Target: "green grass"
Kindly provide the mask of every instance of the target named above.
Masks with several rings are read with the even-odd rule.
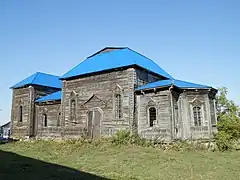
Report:
[[[114,146],[109,143],[90,143],[70,142],[36,141],[34,142],[19,142],[2,145],[0,145],[0,179],[76,179],[138,179],[156,179],[180,180],[193,179],[191,180],[202,179],[206,180],[209,179],[214,180],[225,179],[223,180],[231,179],[235,180],[240,178],[240,152],[231,152],[185,151],[181,152],[173,151],[163,151],[159,149],[151,147],[138,147],[131,145],[118,147]]]

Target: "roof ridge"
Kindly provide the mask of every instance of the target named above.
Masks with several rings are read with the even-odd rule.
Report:
[[[96,56],[90,56],[88,57],[84,60],[80,62],[60,77],[61,80],[80,75],[86,74],[103,71],[117,68],[133,66],[136,65],[161,76],[166,77],[166,79],[173,79],[173,77],[166,71],[155,62],[151,59],[133,50],[128,47],[125,48],[112,50],[113,51],[102,51],[105,53],[101,53],[94,55]]]
[[[100,53],[104,50],[109,48],[110,49],[114,49],[111,51],[105,51],[103,54],[109,53],[111,52],[120,50],[128,48],[129,47],[114,47],[108,46],[106,47],[105,47],[93,54],[87,57],[86,59],[93,57],[97,55],[99,55],[103,53]]]
[[[35,72],[35,73],[22,80],[16,84],[10,87],[12,89],[21,87],[27,85],[38,85],[52,87],[57,88],[61,88],[61,84],[60,77],[58,76],[53,75],[40,72]]]
[[[47,75],[51,76],[60,77],[59,75],[56,75],[44,72],[37,71],[36,73],[39,74]]]
[[[144,55],[128,47],[126,48],[129,49],[129,50],[134,52],[143,57],[149,60],[153,63],[157,65],[168,75],[170,76],[168,77],[172,77],[168,79],[175,79],[168,73],[166,72],[168,71],[166,71],[159,66],[156,62]],[[135,63],[136,63],[136,62],[135,61]]]
[[[124,46],[123,48],[115,49],[111,51],[107,51],[103,53],[100,52],[103,50],[103,49],[97,52],[92,55],[87,57],[86,59],[88,59],[94,57],[103,55],[111,53],[118,51],[119,51],[129,48],[127,47],[125,48]]]
[[[94,53],[93,55],[89,56],[76,65],[70,70],[66,72],[66,73],[59,77],[61,80],[62,78],[62,77],[70,71],[71,71],[75,69],[79,66],[84,62],[86,62],[86,60],[87,60],[94,57],[99,56],[105,55],[110,53],[114,53],[112,52],[123,50],[128,48],[129,47],[125,47],[127,48],[117,49],[113,51],[110,51],[102,53]],[[100,52],[99,50],[98,52]]]
[[[34,77],[32,81],[32,85],[33,84],[37,77],[38,75],[39,77],[39,72],[36,72]]]

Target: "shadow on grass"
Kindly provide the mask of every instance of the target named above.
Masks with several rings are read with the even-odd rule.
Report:
[[[10,143],[18,141],[19,140],[17,140],[10,138],[0,138],[0,144],[3,144]]]
[[[59,165],[49,163],[34,159],[26,157],[16,154],[9,152],[4,151],[0,151],[0,180],[55,180],[86,180],[107,180],[107,178],[101,177],[91,174],[66,167]]]

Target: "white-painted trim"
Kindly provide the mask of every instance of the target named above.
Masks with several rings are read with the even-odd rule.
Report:
[[[72,90],[71,94],[70,92],[70,97],[76,97],[77,95],[76,91],[74,90]]]
[[[197,100],[200,104],[204,103],[204,101],[201,101],[198,97],[198,95],[191,101],[188,102],[194,104],[192,103],[196,103]]]

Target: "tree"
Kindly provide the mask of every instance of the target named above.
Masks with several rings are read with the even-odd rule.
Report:
[[[237,149],[236,147],[239,146],[238,142],[240,138],[240,120],[238,116],[237,115],[239,108],[232,100],[228,100],[227,98],[227,94],[228,92],[226,87],[224,87],[217,89],[219,90],[217,96],[216,95],[217,109],[218,122],[217,125],[218,131],[215,137],[216,142],[220,150]]]
[[[227,95],[228,91],[226,87],[220,87],[222,88],[218,88],[218,93],[216,97],[217,107],[217,113],[218,117],[225,114],[230,115],[234,115],[232,114],[236,115],[239,109],[239,108],[232,100],[228,100],[227,97]]]

